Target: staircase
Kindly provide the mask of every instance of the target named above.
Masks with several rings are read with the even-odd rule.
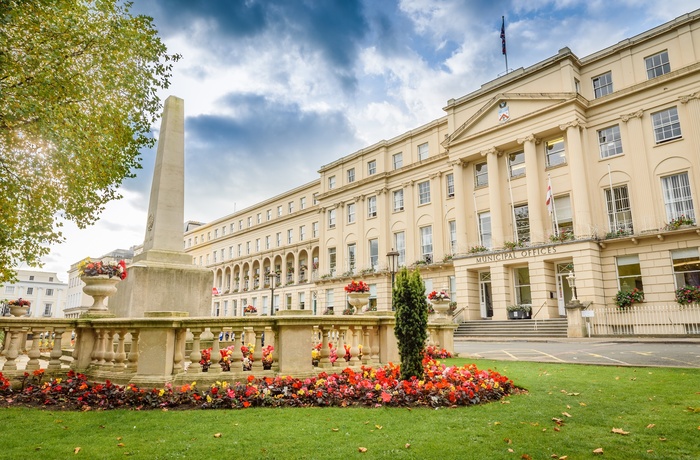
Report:
[[[506,320],[502,321],[486,320],[475,320],[462,322],[456,330],[454,336],[455,339],[467,339],[475,337],[494,337],[517,338],[560,337],[567,337],[567,322],[566,318],[558,318],[554,319],[532,320]]]

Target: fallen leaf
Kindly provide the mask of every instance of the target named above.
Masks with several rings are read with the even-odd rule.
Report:
[[[660,437],[659,440],[660,441],[665,441],[668,439],[664,437]]]
[[[624,435],[628,435],[629,433],[620,428],[612,428],[612,433]]]
[[[651,449],[647,450],[647,453],[651,453],[655,452]]]
[[[521,459],[526,460],[532,460],[532,457],[527,454],[523,454],[521,457]]]
[[[162,408],[163,413],[164,412],[166,412],[170,409],[166,408]]]
[[[81,450],[81,447],[76,447],[74,450],[74,454],[78,454]]]
[[[553,430],[557,432],[560,432],[560,428],[556,427],[554,427]]]
[[[567,394],[568,392],[567,391],[562,389],[561,392],[562,393]]]
[[[222,433],[218,432],[220,433],[215,433],[214,436],[216,438],[220,438],[222,437]]]
[[[579,402],[579,405],[583,407],[587,406],[586,403],[582,402]]]
[[[556,454],[552,454],[551,453],[550,458],[557,458],[560,457]]]
[[[577,396],[581,394],[577,392],[571,392],[573,393],[568,393],[567,396]]]
[[[568,456],[562,456],[557,459],[559,460],[568,460]]]
[[[363,447],[358,447],[358,451],[361,453],[363,453],[367,452],[367,448]]]
[[[647,429],[654,428],[655,426],[655,424],[648,424],[646,427]]]
[[[510,404],[510,401],[508,400],[501,400],[501,404]]]
[[[570,411],[571,407],[571,406],[567,404],[566,408],[567,406],[567,410],[568,408]]]
[[[563,415],[570,418],[573,417],[567,412],[563,412],[562,415]]]
[[[336,432],[340,431],[339,430],[338,428],[332,428],[331,431]]]
[[[384,427],[380,425],[375,425],[375,429],[376,427],[379,431],[380,430]]]
[[[120,437],[117,437],[116,440],[121,441],[123,439],[120,435]]]
[[[695,413],[700,413],[700,407],[693,407],[690,406],[686,409],[690,412]]]
[[[511,448],[509,448],[508,451],[509,453],[513,453],[515,451]]]
[[[512,440],[509,438],[504,438],[503,441],[508,444],[510,444],[508,445],[512,444]]]
[[[406,443],[405,446],[406,449],[410,448],[411,444],[410,443]]]
[[[592,453],[597,454],[603,454],[603,448],[598,448],[592,451],[594,452]]]
[[[126,445],[123,443],[119,443],[118,442],[117,447],[123,447]]]
[[[369,421],[365,421],[364,424],[366,425],[370,423]]]
[[[501,425],[501,422],[494,422],[494,425]]]

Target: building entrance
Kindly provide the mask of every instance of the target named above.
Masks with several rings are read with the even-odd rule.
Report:
[[[491,276],[490,272],[479,272],[480,294],[480,301],[481,313],[482,317],[487,318],[493,317],[492,293],[491,286]]]
[[[565,307],[567,303],[569,303],[573,296],[573,292],[566,278],[570,273],[574,272],[574,267],[573,263],[563,263],[561,264],[557,264],[556,271],[556,276],[558,299],[558,308],[560,316],[566,316],[566,312]]]

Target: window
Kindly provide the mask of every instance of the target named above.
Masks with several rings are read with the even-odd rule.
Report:
[[[287,244],[292,244],[293,240],[293,229],[288,229],[287,232]]]
[[[51,316],[52,304],[50,303],[46,303],[44,307],[43,317],[44,316]]]
[[[631,209],[627,186],[614,187],[612,195],[610,188],[604,190],[605,194],[610,232],[624,232],[633,233],[633,227]],[[612,198],[614,194],[614,202]]]
[[[367,162],[368,171],[368,175],[374,175],[376,172],[376,161],[374,160]]]
[[[33,281],[35,279],[34,275],[30,275],[29,278],[30,281]]]
[[[208,254],[206,254],[206,265],[209,265],[210,263],[210,255]]]
[[[248,228],[252,227],[252,216],[251,216],[247,218],[247,224]]]
[[[336,222],[336,209],[332,209],[328,211],[328,227],[331,228],[335,228]]]
[[[215,251],[217,250],[213,251],[213,263],[217,263],[217,251]]]
[[[45,291],[45,295],[48,296],[53,296],[54,292],[54,289],[50,288],[47,288]]]
[[[332,176],[328,178],[328,189],[330,190],[334,188],[336,180],[335,181],[335,176]]]
[[[224,225],[221,230],[222,230],[222,236],[225,236],[226,234],[226,228]]]
[[[239,221],[239,230],[242,230],[243,228],[243,221],[241,218]]]
[[[222,261],[226,260],[225,259],[225,251],[226,250],[222,249],[220,251],[220,256]]]
[[[312,236],[313,238],[317,238],[319,235],[319,223],[317,222],[313,222],[312,225]]]
[[[668,221],[684,216],[688,218],[695,219],[691,189],[687,172],[662,178],[662,184],[666,216]]]
[[[210,241],[211,239],[211,232],[207,232],[207,241]]]
[[[277,232],[276,235],[276,246],[279,247],[282,245],[282,234],[281,232]]]
[[[683,249],[671,251],[676,289],[684,287],[686,285],[700,287],[700,256],[698,252],[698,248],[686,248]]]
[[[294,207],[294,202],[290,201],[288,204],[288,212],[289,214],[293,213]]]
[[[490,212],[483,212],[478,214],[479,222],[479,228],[480,244],[486,248],[490,248],[492,243],[491,240],[491,223]]]
[[[355,203],[348,203],[346,208],[347,210],[347,223],[354,223],[355,221]]]
[[[318,193],[315,193],[312,195],[312,199],[313,205],[317,205],[319,203],[318,198]]]
[[[530,284],[529,269],[528,267],[520,267],[514,269],[514,279],[515,297],[517,305],[531,305],[532,301],[531,288]]]
[[[5,293],[8,294],[14,294],[15,288],[15,286],[5,286]]]
[[[456,221],[453,220],[448,222],[449,230],[450,242],[450,246],[451,254],[453,255],[457,253],[457,238]]]
[[[300,292],[298,295],[299,307],[301,310],[305,309],[305,294],[304,292]]]
[[[401,190],[394,191],[393,194],[393,208],[394,212],[401,211],[405,210],[404,209],[403,189],[399,189]]]
[[[369,239],[369,256],[370,254],[369,261],[370,267],[375,270],[379,269],[378,268],[379,253],[378,252],[378,239]]]
[[[218,229],[215,229],[215,233],[214,237],[217,238],[218,238],[219,234]]]
[[[280,204],[277,208],[277,217],[281,217],[282,216],[283,208]]]
[[[405,232],[398,232],[394,234],[394,246],[399,254],[398,261],[398,265],[401,266],[405,265],[406,255],[405,236]]]
[[[270,235],[269,235],[265,237],[265,249],[270,249],[271,245],[271,239]]]
[[[251,247],[250,241],[246,242],[246,255],[249,255],[251,251],[250,249]]]
[[[355,170],[356,169],[352,168],[347,171],[347,182],[350,183],[354,182],[355,178]]]
[[[652,79],[660,76],[670,72],[671,71],[670,66],[669,59],[667,50],[655,55],[645,58],[645,61],[648,79]]]
[[[239,243],[237,249],[237,255],[240,257],[242,254],[242,243]],[[200,264],[201,266],[201,263]]]
[[[561,234],[569,233],[573,234],[573,216],[570,195],[563,196],[554,198],[554,204],[558,225],[558,233]]]
[[[418,160],[421,161],[427,159],[429,154],[428,143],[425,143],[418,146]]]
[[[488,185],[488,167],[486,162],[483,163],[475,164],[474,169],[475,167],[475,187],[479,187]]]
[[[657,144],[681,137],[681,130],[676,106],[671,108],[651,114],[652,122],[655,138]]]
[[[230,226],[230,231],[232,234],[235,230],[235,223],[231,223]],[[196,242],[196,237],[195,239],[195,244]]]
[[[368,198],[367,203],[368,217],[376,217],[377,215],[377,200],[376,196],[372,196]]]
[[[300,226],[299,229],[299,241],[304,241],[305,239],[305,226]]]
[[[28,295],[32,295],[33,293],[33,289],[35,288],[31,287],[28,287],[26,291],[27,296]]]
[[[600,156],[602,158],[606,158],[617,155],[622,154],[622,146],[619,125],[614,125],[614,126],[597,131],[599,144]]]
[[[593,78],[592,81],[594,92],[594,98],[598,98],[604,96],[613,92],[612,75],[610,71],[606,73],[601,75]]]
[[[427,226],[425,227],[421,227],[420,230],[421,253],[424,261],[432,263],[433,246],[432,235],[432,226]]]
[[[515,224],[516,228],[517,241],[522,242],[530,242],[529,210],[529,209],[527,204],[514,207]]]
[[[420,205],[430,203],[430,181],[425,181],[418,184],[419,202]]]
[[[401,168],[403,165],[402,153],[400,152],[393,155],[392,154],[392,159],[393,169],[395,170]]]
[[[262,221],[262,215],[261,213],[257,213],[256,220],[259,225]]]
[[[333,289],[326,289],[326,307],[331,309],[333,308],[334,300],[334,293]]]
[[[516,178],[524,176],[526,171],[525,167],[525,163],[524,152],[517,152],[508,155],[508,166],[509,170],[510,178]]]
[[[330,272],[334,274],[336,267],[336,249],[337,248],[333,247],[328,249],[329,263]]]
[[[300,200],[300,210],[301,210],[305,209],[306,205],[306,197],[301,197]]]
[[[578,79],[574,78],[574,82],[575,92],[580,94],[581,90],[580,82]]]
[[[266,220],[269,221],[271,220],[272,212],[271,210],[267,210],[266,213]]]
[[[260,238],[257,238],[255,241],[255,248],[256,252],[260,252],[261,249],[260,244],[261,241]]]
[[[643,291],[643,287],[640,264],[638,255],[616,256],[618,281],[619,291],[628,292],[636,288]]]
[[[347,267],[349,271],[353,271],[355,270],[356,260],[356,243],[352,243],[347,245],[347,257],[348,265]]]
[[[454,174],[451,173],[446,175],[447,197],[450,198],[454,197],[455,192],[454,181]]]
[[[563,138],[556,139],[545,142],[545,153],[546,167],[552,167],[561,164],[565,164],[566,162],[564,147],[564,142]]]

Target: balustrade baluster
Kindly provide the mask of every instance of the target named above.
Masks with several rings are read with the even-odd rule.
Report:
[[[255,344],[253,354],[253,363],[252,370],[257,373],[263,371],[262,356],[262,332],[259,328],[257,331],[253,330],[255,337]]]
[[[187,370],[187,374],[202,373],[202,367],[200,363],[202,356],[200,348],[200,338],[203,331],[200,329],[191,329],[191,333],[193,334],[193,341],[192,350],[190,356],[190,360],[191,362]]]
[[[186,329],[182,328],[177,328],[175,335],[175,345],[173,361],[173,376],[184,372],[184,357],[185,349],[186,333]]]
[[[100,360],[101,355],[101,351],[102,331],[99,329],[95,329],[94,332],[95,338],[93,344],[93,348],[91,354],[91,360],[90,367],[94,369],[98,367]]]
[[[371,340],[374,344],[373,348],[372,346],[371,363],[373,365],[379,365],[380,363],[379,355],[380,349],[380,342],[379,337],[380,327],[376,327],[370,332],[371,336]]]
[[[31,349],[27,353],[29,360],[26,367],[26,371],[31,371],[38,370],[40,366],[39,358],[41,354],[40,347],[41,342],[40,335],[39,331],[44,332],[44,330],[36,327],[29,330],[32,334],[32,345]]]
[[[323,326],[319,326],[321,334],[321,340],[322,344],[320,352],[320,357],[318,367],[321,368],[329,368],[333,366],[329,358],[330,356],[330,349],[328,344],[330,343],[330,335],[331,331],[329,327]]]
[[[243,357],[241,349],[243,345],[243,330],[241,327],[240,329],[236,329],[231,333],[235,335],[232,338],[233,346],[233,350],[230,358],[231,360],[231,372],[242,372],[242,361]]]
[[[210,366],[208,372],[215,374],[221,373],[221,364],[220,366],[221,358],[219,340],[219,334],[221,330],[219,327],[213,327],[209,329],[213,336],[212,349],[210,355]]]
[[[57,370],[61,370],[61,363],[60,359],[62,356],[62,335],[66,328],[54,328],[53,332],[54,334],[53,346],[50,353],[50,361],[47,368],[50,371]]]
[[[337,353],[337,361],[333,364],[337,366],[345,367],[347,364],[345,360],[345,343],[349,337],[348,336],[348,327],[337,327],[338,334],[337,345],[336,349]]]
[[[138,367],[139,355],[139,338],[140,330],[133,330],[130,332],[131,338],[131,342],[126,369],[127,373],[136,373]]]
[[[114,349],[114,336],[115,332],[114,329],[107,329],[105,336],[104,363],[101,369],[108,371],[112,371],[114,366],[114,358],[115,354]]]
[[[71,370],[72,369],[76,369],[78,363],[79,353],[79,336],[78,331],[77,329],[73,329],[73,334],[75,334],[73,341],[72,339],[72,344],[73,348],[72,355],[73,360],[70,365]]]
[[[350,351],[351,353],[351,358],[349,364],[354,367],[358,366],[360,363],[358,341],[358,335],[361,330],[360,326],[353,326],[351,334],[352,334],[352,343]]]
[[[10,334],[10,339],[8,348],[6,355],[5,353],[6,361],[2,371],[17,370],[17,366],[16,359],[18,357],[20,345],[19,344],[22,333],[19,329],[11,329],[7,332]]]
[[[371,354],[372,352],[371,341],[370,343],[371,337],[371,332],[373,328],[372,326],[366,326],[363,328],[362,355],[362,365],[370,365],[372,364],[371,360],[372,358]]]
[[[125,340],[126,330],[121,328],[118,332],[119,339],[118,337],[117,351],[114,358],[114,370],[121,373],[125,371],[125,365],[124,363],[126,359],[125,344]]]

